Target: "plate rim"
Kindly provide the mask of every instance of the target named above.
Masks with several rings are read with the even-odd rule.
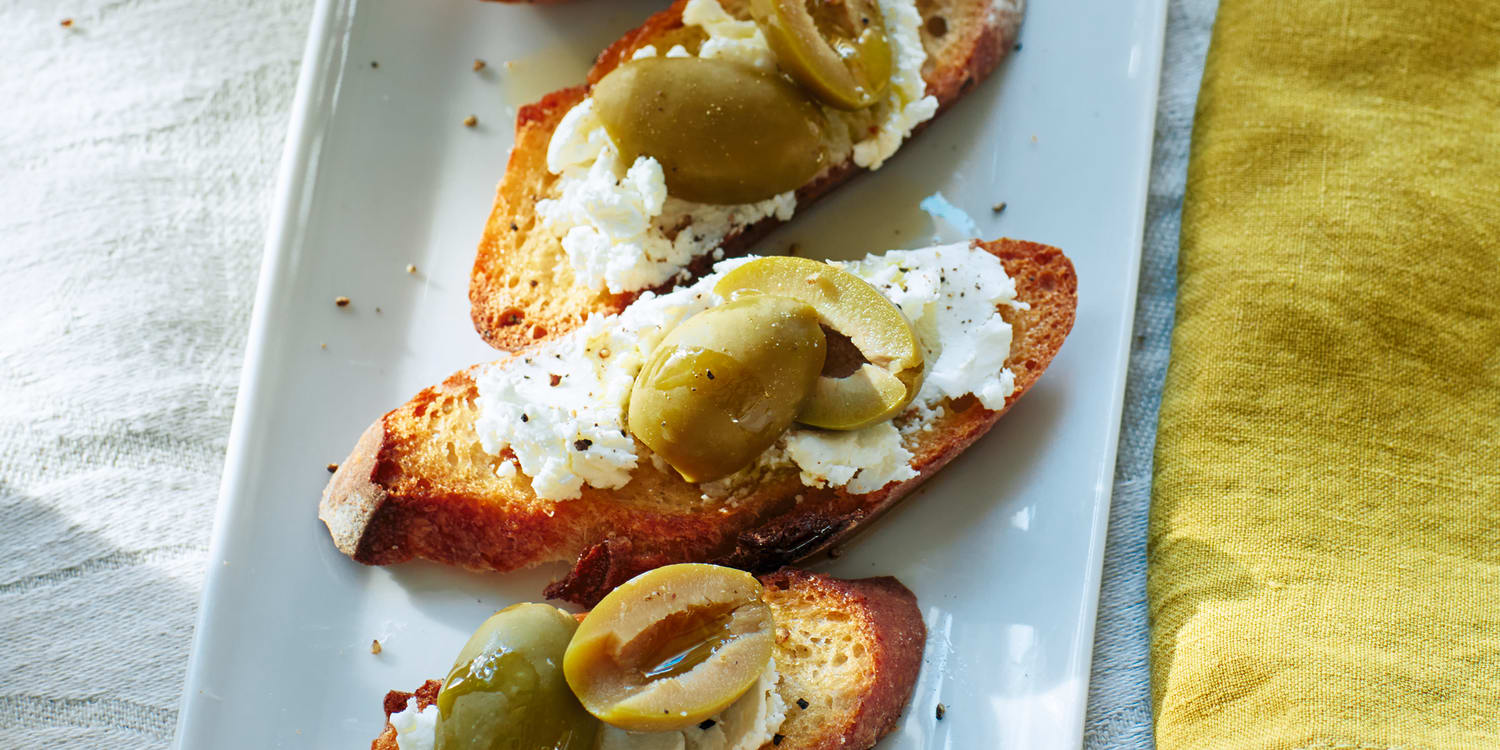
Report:
[[[171,747],[180,749],[195,720],[195,696],[204,695],[206,653],[214,640],[207,626],[218,606],[216,592],[227,560],[217,565],[234,526],[230,518],[241,506],[238,489],[251,469],[245,453],[246,438],[262,419],[252,405],[258,401],[263,380],[269,374],[265,356],[269,340],[271,312],[287,292],[287,285],[277,281],[285,275],[296,237],[307,223],[307,197],[315,190],[318,155],[329,118],[337,103],[337,84],[328,78],[338,73],[347,50],[356,0],[316,0],[309,24],[271,206],[241,372],[225,452],[203,582],[187,665],[187,670]]]
[[[1116,369],[1110,406],[1111,440],[1096,480],[1098,491],[1090,532],[1091,541],[1083,589],[1086,595],[1079,616],[1082,624],[1071,649],[1078,657],[1080,680],[1074,694],[1080,710],[1076,727],[1078,746],[1082,748],[1089,707],[1088,695],[1092,682],[1092,662],[1102,586],[1103,564],[1108,542],[1109,522],[1113,500],[1126,388],[1129,379],[1131,354],[1130,342],[1134,334],[1135,313],[1139,297],[1139,278],[1144,251],[1156,128],[1160,110],[1160,89],[1165,50],[1165,37],[1169,8],[1169,0],[1142,0],[1151,16],[1144,31],[1150,37],[1142,40],[1147,51],[1141,75],[1148,75],[1147,94],[1151,104],[1143,118],[1143,131],[1151,135],[1145,144],[1146,160],[1136,179],[1139,198],[1133,216],[1131,263],[1128,268],[1120,320],[1117,351],[1123,352],[1123,368]]]

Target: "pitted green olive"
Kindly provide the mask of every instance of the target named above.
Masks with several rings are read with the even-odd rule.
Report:
[[[689,481],[713,481],[749,465],[791,425],[812,391],[824,363],[826,343],[814,308],[792,299],[763,295],[725,303],[689,318],[668,334],[637,376],[629,401],[628,420],[630,431]]]
[[[725,709],[753,686],[772,656],[774,621],[757,579],[743,571],[707,564],[666,565],[638,576],[612,591],[582,620],[562,662],[567,681],[589,712],[611,725],[633,731],[667,731],[692,726]]]
[[[585,710],[569,687],[561,668],[562,658],[578,624],[572,616],[550,605],[526,603],[510,606],[487,619],[462,648],[438,695],[437,750],[592,750],[600,724]]]
[[[849,430],[861,428],[895,416],[910,402],[920,388],[924,373],[924,351],[908,319],[877,289],[857,276],[829,264],[804,258],[781,256],[756,259],[728,272],[714,287],[717,294],[738,300],[754,299],[756,295],[774,295],[803,301],[816,309],[822,324],[848,337],[865,361],[846,376],[820,376],[812,397],[797,417],[797,422],[823,428]]]
[[[757,202],[801,186],[823,168],[827,158],[824,142],[826,122],[819,108],[796,87],[784,80],[726,61],[687,57],[683,58],[648,58],[625,63],[604,77],[591,90],[596,112],[627,163],[643,155],[655,158],[662,166],[669,195],[701,203],[734,204]]]
[[[875,0],[751,0],[751,12],[777,57],[780,67],[824,102],[836,108],[851,110],[866,108],[880,101],[888,90],[892,68],[892,55],[884,28],[884,19]]]

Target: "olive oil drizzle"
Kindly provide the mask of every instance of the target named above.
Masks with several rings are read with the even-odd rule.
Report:
[[[733,610],[716,616],[671,638],[654,650],[654,656],[647,661],[654,664],[641,670],[645,681],[674,678],[687,673],[710,658],[718,650],[734,640],[734,635],[730,632]]]

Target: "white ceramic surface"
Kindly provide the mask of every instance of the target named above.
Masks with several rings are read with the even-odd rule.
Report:
[[[340,460],[369,421],[455,369],[493,356],[469,326],[466,284],[474,248],[509,148],[516,104],[580,80],[593,53],[663,3],[643,0],[584,0],[555,7],[506,6],[465,0],[323,0],[316,9],[292,120],[224,474],[209,571],[178,733],[181,749],[361,748],[379,731],[383,693],[441,675],[472,628],[497,607],[536,596],[558,569],[508,575],[468,575],[421,562],[382,569],[356,565],[334,550],[314,510],[329,462]],[[820,569],[847,576],[895,574],[917,593],[930,630],[924,668],[904,722],[882,748],[1077,748],[1080,736],[1140,247],[1164,16],[1164,0],[1033,0],[1020,38],[1025,48],[875,175],[860,178],[764,242],[766,253],[799,243],[805,254],[844,257],[978,234],[1026,238],[1063,247],[1078,267],[1080,304],[1075,330],[1042,381],[986,438]]]

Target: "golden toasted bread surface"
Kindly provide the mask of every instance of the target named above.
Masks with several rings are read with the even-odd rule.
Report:
[[[777,689],[787,707],[787,717],[778,732],[782,738],[775,750],[859,750],[869,748],[896,726],[914,687],[921,664],[926,632],[914,594],[894,578],[841,579],[800,570],[785,569],[759,577],[765,588],[764,597],[772,609],[777,629],[775,658],[780,678]],[[383,700],[387,723],[371,746],[372,750],[397,750],[396,732],[389,722],[390,715],[405,709],[414,696],[419,710],[435,702],[441,683],[430,679],[412,693],[391,690]]]
[[[675,562],[715,562],[758,572],[789,565],[838,543],[897,502],[985,433],[1033,385],[1059,349],[1075,318],[1077,278],[1070,261],[1056,248],[1012,239],[977,244],[999,257],[1029,310],[1001,309],[1015,330],[1006,366],[1014,373],[1016,389],[1000,410],[986,410],[971,395],[951,403],[911,447],[916,477],[865,495],[803,485],[794,467],[768,472],[759,483],[727,498],[707,498],[700,487],[642,460],[630,483],[616,490],[602,490],[585,485],[580,498],[558,501],[538,499],[524,475],[498,476],[501,458],[484,452],[475,428],[477,388],[472,367],[426,390],[371,425],[325,488],[319,512],[339,549],[363,564],[390,564],[419,557],[476,570],[512,570],[560,560],[574,565],[568,575],[548,588],[545,595],[589,606],[617,585],[645,570]],[[650,450],[637,441],[637,453],[647,460]]]
[[[537,202],[557,195],[557,177],[547,169],[546,154],[551,137],[564,115],[587,95],[587,85],[554,92],[518,111],[514,144],[478,249],[470,280],[471,315],[477,332],[494,347],[510,352],[565,333],[581,324],[590,313],[619,313],[638,293],[612,294],[578,284],[557,230],[544,227],[536,211]],[[1020,6],[994,0],[917,0],[925,22],[920,33],[929,58],[922,71],[928,93],[938,99],[940,114],[992,72],[1014,43],[1021,17]],[[683,26],[682,12],[687,0],[678,0],[600,53],[587,79],[595,83],[640,48]],[[827,169],[795,192],[798,206],[806,206],[862,171],[850,161]],[[773,215],[728,236],[721,247],[728,257],[743,254],[780,223]],[[727,11],[748,18],[747,0],[722,0]],[[687,268],[690,278],[704,274],[712,263],[706,254]]]

